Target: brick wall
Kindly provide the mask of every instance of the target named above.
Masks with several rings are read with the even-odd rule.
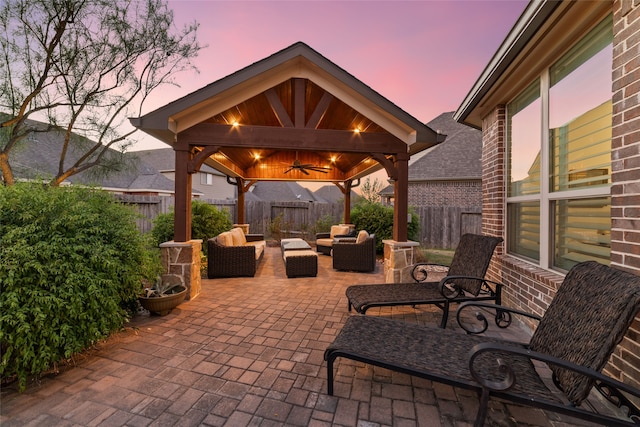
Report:
[[[613,54],[613,116],[612,139],[612,184],[611,193],[612,203],[611,214],[612,218],[611,241],[611,264],[640,275],[640,83],[640,60],[637,53],[640,48],[640,6],[637,2],[628,0],[615,0],[613,4],[613,21],[614,31]],[[640,386],[640,320],[637,316],[630,331],[616,350],[607,368],[608,373],[623,381]]]
[[[408,201],[410,206],[440,206],[463,207],[480,207],[482,204],[482,197],[481,180],[474,181],[432,181],[410,182],[408,188]]]
[[[613,0],[614,24],[612,160],[611,265],[640,275],[640,55],[640,4],[630,0]],[[543,315],[563,279],[562,275],[538,267],[505,254],[505,244],[496,249],[497,255],[489,268],[488,277],[505,284],[504,304],[513,307]],[[505,195],[505,106],[497,106],[483,121],[483,234],[502,236],[506,226]],[[630,330],[615,351],[604,371],[615,378],[640,388],[640,319],[636,318]]]
[[[638,99],[640,95],[640,59],[638,58],[640,22],[640,6],[636,6],[630,1],[615,1],[614,6],[613,99],[612,179],[612,208],[611,263],[640,274],[640,103]]]
[[[504,207],[505,203],[505,165],[505,145],[506,111],[505,106],[499,106],[483,120],[483,139],[482,162],[483,166],[482,179],[482,195],[483,199],[482,210],[482,233],[486,235],[504,237],[505,221]],[[504,252],[504,242],[496,248],[493,259],[486,276],[495,281],[502,281],[500,257]]]

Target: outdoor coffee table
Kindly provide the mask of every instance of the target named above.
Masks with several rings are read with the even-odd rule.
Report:
[[[311,246],[307,242],[300,238],[287,238],[281,240],[281,252],[292,250],[311,250]]]

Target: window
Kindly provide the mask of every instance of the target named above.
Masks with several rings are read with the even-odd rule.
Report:
[[[612,18],[608,17],[592,30],[507,106],[507,252],[532,260],[545,267],[567,270],[577,263],[586,260],[595,260],[608,265],[610,254],[610,212],[612,96]]]
[[[213,185],[213,181],[214,175],[210,173],[200,173],[201,180],[200,178],[200,180],[202,185]]]

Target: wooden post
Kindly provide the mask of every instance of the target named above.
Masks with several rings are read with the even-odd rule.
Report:
[[[345,184],[344,191],[343,190],[344,196],[344,209],[343,222],[346,224],[351,224],[350,214],[351,196],[352,180],[348,180],[343,184]]]
[[[394,210],[393,233],[393,239],[397,242],[406,242],[408,238],[408,165],[409,155],[405,153],[400,153],[395,156],[395,168],[397,172],[397,178],[394,184]]]
[[[188,165],[191,158],[189,147],[176,144],[174,148],[175,152],[175,185],[174,189],[175,195],[174,222],[174,242],[188,242],[191,238],[191,204],[192,182],[192,175],[188,173]]]

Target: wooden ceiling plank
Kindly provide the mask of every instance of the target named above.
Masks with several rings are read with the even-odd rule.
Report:
[[[319,130],[254,126],[241,126],[236,128],[232,126],[209,123],[201,123],[178,134],[178,141],[191,145],[204,146],[212,145],[262,149],[267,148],[286,150],[293,150],[297,149],[306,150],[329,151],[363,153],[381,153],[386,154],[407,153],[407,145],[399,139],[389,133],[355,133],[351,131],[324,129]]]
[[[324,116],[327,112],[328,108],[331,103],[333,96],[328,92],[324,92],[319,102],[311,116],[308,121],[305,127],[311,129],[315,129],[321,121]]]
[[[294,124],[276,92],[275,89],[271,88],[264,92],[275,115],[278,120],[283,127],[293,128]]]

